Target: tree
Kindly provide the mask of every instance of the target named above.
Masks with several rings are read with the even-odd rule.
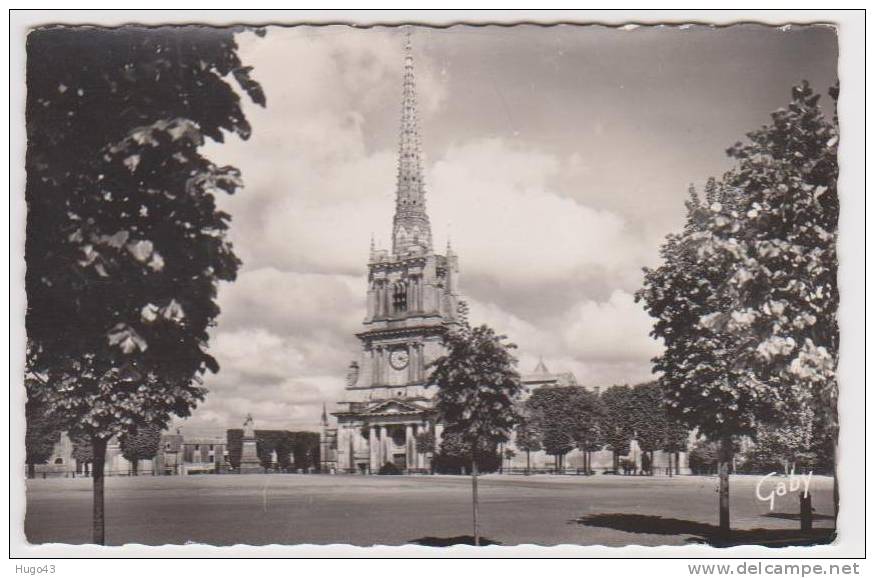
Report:
[[[292,432],[292,441],[293,439],[292,451],[295,468],[306,470],[310,467],[318,467],[319,463],[318,459],[319,443],[319,434],[312,432]]]
[[[663,391],[658,382],[650,382],[634,386],[631,391],[630,402],[628,407],[629,419],[641,450],[648,453],[650,468],[646,470],[652,474],[652,466],[654,462],[654,451],[663,450],[670,454],[675,453],[677,467],[677,453],[686,449],[686,441],[690,431],[669,416]]]
[[[712,180],[707,184],[704,203],[691,186],[687,203],[687,223],[681,235],[669,235],[661,250],[663,265],[653,270],[645,269],[645,287],[636,294],[636,299],[645,301],[645,309],[656,319],[652,335],[662,339],[665,346],[663,354],[654,359],[654,372],[660,372],[659,384],[665,394],[670,417],[720,443],[719,527],[722,533],[729,533],[729,472],[735,435],[753,435],[756,427],[756,410],[762,407],[760,396],[764,393],[753,387],[745,387],[736,364],[738,343],[732,334],[713,322],[731,308],[731,300],[723,290],[733,272],[739,248],[731,229],[722,230],[717,225],[737,217],[736,207],[739,202],[737,190],[721,186]],[[722,252],[706,250],[707,245],[720,245],[727,249]]]
[[[474,537],[475,546],[480,544],[478,490],[477,485],[478,457],[485,452],[493,452],[497,445],[507,441],[518,417],[515,404],[523,389],[515,366],[517,361],[510,351],[516,346],[505,342],[506,337],[497,334],[485,324],[474,328],[468,323],[466,315],[461,315],[462,320],[443,335],[445,353],[429,365],[434,369],[429,376],[428,385],[439,387],[435,396],[435,408],[441,421],[445,424],[445,435],[457,435],[470,452],[471,464]]]
[[[537,423],[537,428],[540,433],[540,443],[547,454],[555,457],[555,469],[558,473],[562,467],[562,462],[565,455],[575,447],[575,421],[568,409],[569,389],[562,387],[540,387],[531,392],[531,396],[525,401],[526,413],[531,421]]]
[[[542,387],[535,390],[525,404],[530,423],[535,421],[537,430],[541,433],[541,442],[546,452],[557,457],[557,469],[562,468],[564,455],[575,448],[580,449],[586,459],[587,453],[599,443],[600,435],[599,423],[603,413],[601,403],[597,395],[580,386],[562,386],[560,387]]]
[[[629,452],[629,443],[633,435],[633,430],[628,411],[631,401],[631,389],[626,385],[615,385],[605,390],[601,395],[601,402],[603,406],[603,411],[600,422],[600,431],[602,440],[613,454],[613,468],[616,473],[619,469],[619,455]]]
[[[674,473],[680,475],[680,468],[679,453],[687,451],[690,432],[684,425],[668,416],[668,418],[663,449],[669,456],[674,456]],[[671,474],[671,460],[669,466]]]
[[[228,454],[228,461],[230,466],[236,470],[240,467],[242,455],[242,448],[243,430],[238,428],[226,430],[226,439]]]
[[[57,425],[57,420],[46,411],[46,407],[35,399],[28,399],[25,406],[26,418],[26,430],[25,441],[27,474],[28,478],[35,478],[35,465],[45,463],[52,455],[55,445],[59,442],[61,431]]]
[[[446,433],[442,436],[439,449],[433,459],[433,469],[439,473],[462,474],[469,474],[473,471],[472,456],[473,450],[460,434],[453,433]],[[498,470],[500,466],[500,458],[497,446],[484,446],[477,453],[476,461],[478,473],[489,473]]]
[[[788,475],[796,470],[797,465],[803,467],[814,467],[815,454],[812,450],[814,443],[814,416],[812,410],[806,409],[796,418],[780,425],[763,424],[757,433],[756,439],[752,446],[746,454],[746,466],[760,472],[778,471],[782,470]]]
[[[93,446],[89,438],[80,434],[71,436],[72,448],[71,456],[77,463],[77,469],[80,464],[83,466],[83,473],[87,474],[89,466],[93,465],[94,457]]]
[[[415,446],[418,453],[429,457],[431,469],[431,473],[434,473],[434,458],[436,441],[433,428],[429,428],[428,430],[420,431],[415,437]]]
[[[839,131],[835,111],[829,120],[818,104],[820,98],[805,81],[793,88],[790,106],[772,113],[772,123],[748,134],[748,142],[735,144],[726,153],[738,163],[726,178],[729,185],[742,190],[746,201],[739,231],[747,249],[729,285],[736,304],[728,318],[736,322],[721,319],[746,346],[740,352],[739,362],[748,368],[747,380],[763,384],[776,393],[771,415],[762,416],[765,423],[782,424],[791,418],[814,412],[825,427],[823,433],[836,445],[838,437],[837,384],[836,373],[839,339],[837,318],[838,298],[836,241],[838,232],[839,201],[837,188]],[[835,509],[838,513],[838,481],[834,478]],[[831,98],[838,100],[838,85],[829,90]],[[797,423],[803,430],[810,426]]]
[[[205,394],[200,375],[218,371],[217,361],[206,352],[208,332],[220,311],[215,301],[218,282],[234,280],[239,263],[226,236],[230,216],[216,208],[215,194],[234,192],[242,184],[237,169],[213,165],[199,150],[206,138],[222,142],[225,130],[246,139],[251,133],[230,78],[255,102],[264,106],[264,93],[236,56],[235,30],[173,27],[156,29],[129,27],[113,29],[56,27],[33,30],[27,37],[27,182],[26,291],[27,369],[30,376],[39,376],[37,394],[73,434],[88,436],[93,447],[93,541],[102,545],[105,540],[103,513],[103,466],[108,439],[143,426],[165,427],[171,415],[185,417]]]
[[[139,460],[149,460],[155,457],[159,451],[162,433],[162,431],[159,427],[152,425],[147,425],[138,428],[134,433],[128,432],[120,436],[119,441],[121,450],[124,457],[131,463],[133,475],[138,476]]]
[[[835,147],[838,140],[836,129],[825,120],[807,83],[794,88],[790,108],[774,112],[771,124],[748,134],[749,143],[738,143],[727,151],[738,163],[720,182],[710,182],[703,203],[692,189],[687,204],[687,224],[682,234],[669,236],[662,248],[663,266],[645,272],[645,285],[637,296],[656,320],[653,335],[664,340],[665,352],[653,361],[673,416],[721,444],[720,529],[729,532],[728,475],[734,437],[755,436],[762,425],[782,422],[818,400],[835,416],[835,352],[837,348],[835,265],[835,231],[837,208]]]
[[[531,452],[536,452],[542,450],[541,439],[541,435],[536,422],[529,413],[527,409],[527,405],[524,402],[520,411],[520,418],[515,430],[515,446],[521,450],[526,452],[526,474],[528,475],[531,471]]]

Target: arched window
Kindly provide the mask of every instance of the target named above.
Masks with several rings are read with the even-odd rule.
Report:
[[[406,283],[402,281],[398,281],[393,286],[393,309],[395,313],[405,312],[407,309],[407,288]]]

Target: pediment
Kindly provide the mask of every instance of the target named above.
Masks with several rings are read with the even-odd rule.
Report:
[[[379,403],[365,411],[366,414],[403,414],[418,413],[423,411],[423,408],[414,403],[400,400],[390,399]]]

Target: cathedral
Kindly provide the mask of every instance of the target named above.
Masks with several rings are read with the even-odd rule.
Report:
[[[357,334],[361,347],[359,359],[350,363],[344,397],[339,403],[341,409],[332,413],[337,419],[337,428],[328,428],[328,413],[323,411],[322,442],[323,469],[343,472],[376,473],[387,461],[403,471],[427,470],[426,458],[417,451],[416,436],[433,428],[438,440],[442,429],[435,421],[430,401],[435,392],[425,388],[427,365],[442,354],[442,336],[456,321],[458,298],[458,260],[448,245],[444,255],[435,251],[426,205],[418,126],[412,49],[408,38],[404,65],[401,122],[395,212],[392,225],[391,251],[375,249],[372,242],[368,263],[367,312],[361,329]]]
[[[376,250],[372,240],[368,263],[366,313],[362,328],[356,335],[360,342],[359,358],[349,364],[343,399],[338,402],[339,410],[330,413],[336,418],[337,427],[330,427],[328,411],[323,407],[320,436],[321,472],[376,474],[388,463],[403,473],[429,472],[432,451],[419,452],[425,447],[416,438],[432,431],[434,442],[429,451],[440,445],[442,429],[431,404],[437,388],[426,388],[428,364],[443,354],[442,336],[457,323],[459,263],[449,244],[443,255],[435,252],[426,203],[417,120],[413,54],[408,36],[405,52],[403,79],[401,124],[395,206],[392,228],[391,250]],[[500,451],[503,471],[534,468],[538,470],[548,470],[552,458],[542,451],[526,453],[515,449],[513,438]],[[520,376],[526,391],[541,387],[578,385],[572,373],[551,374],[542,360],[532,373]],[[600,451],[591,456],[591,467],[605,471],[612,468],[613,458],[610,452]],[[568,453],[565,468],[576,469],[583,467],[583,456],[578,449]],[[641,467],[641,453],[632,439],[630,454],[625,458]],[[671,464],[670,457],[656,451],[655,465],[662,468]],[[684,455],[680,471],[687,469]]]

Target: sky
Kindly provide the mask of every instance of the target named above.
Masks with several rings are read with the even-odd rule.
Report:
[[[541,356],[552,372],[572,371],[583,386],[637,383],[652,379],[650,361],[661,345],[650,337],[651,321],[633,295],[643,281],[642,267],[659,265],[658,250],[664,236],[682,226],[687,189],[731,168],[724,150],[769,120],[769,113],[789,103],[791,86],[806,78],[820,94],[836,81],[837,37],[829,27],[643,27],[625,30],[594,26],[413,28],[412,30],[427,201],[436,249],[441,252],[450,238],[460,261],[460,288],[475,323],[487,323],[518,345],[519,371],[530,372]],[[342,397],[346,367],[360,352],[355,336],[365,315],[366,267],[371,234],[382,248],[390,248],[395,188],[404,32],[397,28],[269,27],[265,38],[249,32],[238,34],[240,58],[266,90],[267,108],[243,104],[253,137],[206,145],[208,158],[240,168],[246,188],[218,202],[232,217],[231,238],[243,264],[236,281],[219,287],[220,314],[209,347],[222,368],[205,379],[210,392],[190,418],[176,422],[186,433],[219,435],[252,413],[258,428],[317,430],[323,402],[331,412]]]

